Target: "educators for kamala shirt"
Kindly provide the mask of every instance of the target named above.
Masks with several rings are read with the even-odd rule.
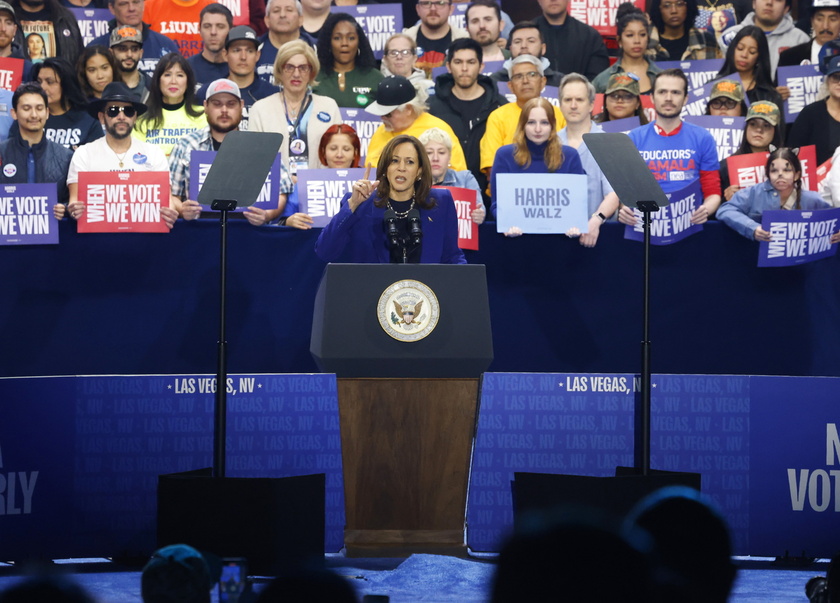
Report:
[[[628,134],[655,178],[665,193],[671,193],[683,188],[695,180],[700,180],[702,172],[719,171],[719,164],[715,140],[705,129],[690,123],[683,122],[674,132],[662,133],[656,124],[652,123],[633,129]],[[704,190],[704,197],[713,194]]]

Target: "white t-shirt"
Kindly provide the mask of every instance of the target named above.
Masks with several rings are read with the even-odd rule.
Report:
[[[165,154],[158,147],[142,142],[130,136],[131,146],[125,154],[118,154],[108,146],[106,136],[81,146],[75,151],[69,167],[67,180],[68,184],[78,183],[78,172],[130,171],[169,172],[169,167]],[[121,157],[123,166],[119,166]]]

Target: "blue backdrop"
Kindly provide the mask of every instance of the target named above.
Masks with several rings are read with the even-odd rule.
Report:
[[[0,270],[0,375],[109,374],[186,374],[214,372],[218,316],[218,223],[178,223],[170,235],[77,235],[70,224],[61,224],[59,246],[3,247]],[[683,242],[652,250],[653,369],[660,373],[711,374],[840,375],[840,259],[834,258],[795,268],[757,269],[757,245],[715,222]],[[605,224],[597,247],[590,250],[563,236],[530,235],[511,240],[493,232],[494,223],[480,227],[480,252],[466,252],[469,262],[486,264],[495,353],[491,370],[502,372],[638,372],[641,329],[642,245],[623,240],[623,225]],[[317,370],[308,352],[313,300],[324,267],[312,250],[319,231],[253,227],[239,221],[230,224],[228,322],[230,372],[308,373]]]

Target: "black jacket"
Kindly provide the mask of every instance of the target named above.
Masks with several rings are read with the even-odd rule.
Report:
[[[28,159],[30,151],[33,153],[36,167],[35,183],[57,183],[58,200],[63,203],[67,202],[69,195],[66,180],[73,151],[49,140],[44,136],[40,142],[32,147],[28,143],[18,136],[12,136],[0,144],[0,163],[3,169],[13,165],[15,170],[0,169],[0,183],[28,183]],[[15,171],[11,176],[7,175],[7,171]]]
[[[502,105],[507,104],[507,99],[498,92],[496,85],[489,76],[479,74],[477,82],[486,91],[481,98],[483,100],[480,110],[474,114],[464,115],[457,112],[452,102],[453,96],[454,78],[451,74],[447,73],[436,77],[435,94],[429,98],[429,113],[445,121],[452,129],[458,137],[465,155],[467,166],[476,178],[483,192],[487,187],[487,179],[480,169],[480,142],[486,130],[486,121],[491,112]]]
[[[52,12],[51,20],[53,24],[56,41],[56,56],[66,59],[75,68],[78,58],[83,50],[83,39],[76,19],[70,11],[55,0],[54,4],[48,1],[46,5]],[[18,27],[15,41],[23,50],[28,60],[28,49],[23,36],[22,28]],[[11,4],[16,12],[18,20],[27,20],[27,16],[22,10],[18,1],[12,0]]]
[[[535,20],[546,44],[546,51],[544,56],[549,59],[552,69],[563,74],[578,73],[591,80],[610,66],[609,56],[602,37],[594,28],[579,21],[567,14],[564,25],[558,28],[549,24],[543,15]]]

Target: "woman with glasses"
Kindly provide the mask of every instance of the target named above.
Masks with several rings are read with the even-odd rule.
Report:
[[[645,14],[628,1],[618,7],[616,15],[616,26],[618,45],[618,60],[611,66],[596,76],[592,82],[597,92],[601,93],[605,92],[609,80],[612,75],[619,73],[626,73],[637,80],[641,94],[647,94],[651,91],[652,82],[656,74],[662,71],[658,66],[648,60],[646,53],[648,48],[650,32],[650,24]]]
[[[191,130],[201,129],[207,125],[203,109],[196,99],[196,80],[191,66],[181,54],[173,52],[167,54],[160,59],[153,74],[150,91],[147,101],[148,110],[137,122],[133,135],[140,140],[158,146],[168,157],[178,139]]]
[[[400,33],[392,36],[386,41],[381,66],[381,71],[384,76],[398,75],[407,78],[416,87],[431,88],[435,83],[428,79],[425,72],[416,66],[417,58],[417,46],[415,41],[406,34]]]
[[[740,77],[747,97],[751,103],[761,100],[770,101],[778,106],[782,106],[782,99],[773,84],[771,73],[770,52],[765,33],[756,26],[748,25],[739,30],[728,47],[723,66],[717,75],[716,80],[737,73]]]
[[[746,120],[742,142],[740,146],[732,156],[754,153],[765,153],[773,151],[782,146],[782,133],[779,127],[781,115],[778,106],[768,101],[758,101],[750,106],[746,116]],[[730,180],[727,161],[720,161],[720,174],[721,186],[725,201],[729,201],[740,188],[734,184],[730,184]]]
[[[50,140],[72,150],[82,145],[102,137],[104,133],[101,124],[85,110],[86,100],[80,88],[72,67],[64,58],[46,58],[43,62],[33,65],[30,77],[39,83],[47,95],[49,115],[45,127],[46,136]],[[11,128],[17,128],[17,121]]]
[[[318,155],[318,146],[324,133],[333,125],[342,122],[338,105],[332,98],[313,93],[312,88],[319,74],[320,62],[311,47],[300,39],[285,43],[278,52],[274,66],[274,80],[280,84],[280,91],[255,103],[251,109],[249,117],[249,131],[276,132],[283,134],[280,150],[284,167],[293,175],[300,169],[322,167]]]
[[[652,26],[650,47],[656,48],[656,61],[676,60],[699,60],[720,58],[722,54],[714,35],[708,31],[693,27],[699,11],[695,0],[648,0],[647,10]]]
[[[649,121],[643,110],[640,99],[639,83],[627,74],[614,74],[609,79],[604,96],[603,111],[594,118],[595,123],[600,123],[628,118],[634,116],[638,117],[641,125],[646,125]]]
[[[744,95],[743,88],[740,82],[735,79],[723,79],[715,82],[710,92],[708,104],[706,108],[706,114],[714,116],[739,117],[746,115],[747,108],[744,99]]]

